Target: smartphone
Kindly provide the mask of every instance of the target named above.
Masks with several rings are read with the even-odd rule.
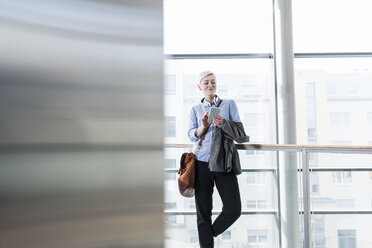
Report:
[[[213,122],[213,118],[217,118],[218,117],[218,113],[219,115],[221,110],[219,107],[212,107],[210,110],[208,118],[208,123],[212,123]]]

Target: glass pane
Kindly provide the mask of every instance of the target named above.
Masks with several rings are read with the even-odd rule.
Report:
[[[242,204],[242,209],[277,209],[277,189],[273,172],[245,172],[238,176],[240,188]],[[257,174],[260,173],[264,179],[260,181],[250,181],[253,175],[253,179],[257,179]]]
[[[304,0],[293,1],[293,18],[294,40],[294,50],[296,53],[327,52],[370,52],[372,49],[372,33],[368,31],[372,22],[372,15],[370,14],[371,2],[364,0],[314,0],[310,1]]]
[[[313,239],[313,248],[334,248],[332,247],[341,248],[354,248],[358,247],[365,248],[372,246],[372,239],[370,229],[372,219],[372,215],[357,215],[351,214],[349,215],[337,214],[335,215],[313,215],[311,216]]]
[[[166,54],[202,54],[225,53],[272,53],[273,49],[273,37],[272,0],[233,0],[225,1],[203,0],[164,0],[164,50]]]
[[[315,212],[311,217],[313,247],[370,247],[372,243],[370,236],[370,222],[372,219],[372,214],[343,214],[342,211],[372,211],[372,190],[367,186],[372,184],[372,173],[367,169],[372,169],[370,161],[372,161],[372,154],[341,154],[333,153],[325,154],[319,153],[317,156],[317,162],[313,168],[319,167],[334,168],[330,171],[314,171],[310,172],[310,185],[316,185],[317,191],[311,191],[310,205],[311,211],[340,211],[330,215],[323,215]],[[366,168],[366,171],[351,171],[350,169],[359,167]],[[334,167],[345,168],[345,170],[335,170]],[[303,229],[301,226],[301,231],[303,234]]]
[[[275,176],[274,171],[254,172],[244,172],[240,175],[238,177],[242,206],[242,210],[263,209],[273,210],[277,209],[277,185]],[[194,198],[187,198],[183,197],[179,194],[177,181],[178,177],[176,169],[174,172],[166,172],[164,178],[165,180],[164,185],[166,206],[173,206],[173,210],[195,210],[195,205]],[[179,160],[183,152],[185,152],[189,149],[179,148],[165,148],[165,155],[167,159],[175,160],[178,168],[179,164]],[[222,203],[216,188],[213,197],[213,210],[222,210]],[[271,154],[276,152],[267,152]]]
[[[336,210],[340,209],[357,210],[363,209],[366,210],[371,210],[372,191],[371,187],[366,187],[366,185],[372,185],[372,181],[370,177],[370,172],[366,171],[329,171],[327,172],[313,172],[310,174],[318,174],[319,180],[317,183],[319,190],[311,195],[311,204],[312,210]],[[370,159],[372,159],[370,154]]]
[[[339,179],[336,178],[341,178],[340,180],[346,181],[345,180],[353,182],[353,180],[348,179],[349,175],[354,173],[347,170],[351,168],[372,168],[372,163],[371,165],[372,158],[372,154],[368,154],[336,153],[330,153],[326,154],[320,153],[317,156],[317,160],[309,164],[311,168],[319,167],[332,168],[336,167],[337,168],[345,168],[346,170],[339,172],[332,173],[332,177],[329,178],[330,182],[334,182]],[[317,181],[321,183],[321,177]],[[321,172],[314,172],[314,176],[315,174]]]
[[[276,169],[277,161],[277,152],[270,151],[248,150],[238,150],[241,166],[243,168],[271,168]],[[252,180],[252,182],[254,182],[258,180],[262,180],[262,178],[256,178],[260,176],[261,175],[251,174],[248,176],[252,179],[247,179],[247,182]]]
[[[177,180],[178,176],[176,171],[172,172],[167,171],[165,174],[165,211],[183,211],[192,210],[192,215],[177,215],[168,213],[166,219],[166,247],[178,248],[185,247],[198,247],[198,238],[196,220],[196,212],[194,198],[186,198],[179,195]],[[263,245],[269,247],[278,247],[278,230],[276,218],[274,214],[262,214],[248,215],[243,213],[241,217],[222,235],[217,238],[218,247],[235,247],[251,245]],[[278,197],[277,180],[275,170],[271,171],[245,172],[238,176],[242,207],[243,211],[267,210],[278,211]],[[189,148],[171,148],[165,147],[165,154],[167,160],[176,160],[176,164],[179,165],[179,156]],[[222,203],[216,188],[213,195],[213,211],[222,211]],[[256,182],[252,184],[247,184],[247,179],[251,174]],[[218,215],[213,215],[213,221]],[[275,154],[277,152],[267,152]],[[176,177],[171,178],[174,174]]]
[[[250,216],[246,215],[240,217],[236,223],[234,223],[225,233],[227,234],[218,236],[215,240],[215,247],[256,247],[257,244],[261,247],[279,248],[279,240],[277,228],[277,223],[274,216],[268,215],[261,215]],[[196,215],[186,215],[188,216],[180,215],[175,216],[173,215],[167,215],[166,220],[166,232],[165,247],[168,248],[199,247],[196,223]],[[216,219],[217,215],[213,215],[212,219]]]
[[[164,106],[165,116],[175,116],[177,123],[177,132],[175,137],[166,137],[164,142],[190,143],[187,133],[189,125],[189,114],[193,105],[198,104],[203,97],[202,93],[197,87],[197,79],[200,72],[207,69],[211,70],[216,74],[217,80],[217,93],[222,99],[227,98],[235,100],[238,106],[240,118],[244,125],[246,133],[250,136],[252,143],[275,143],[275,105],[273,71],[273,61],[270,59],[191,59],[187,60],[165,60],[165,75],[176,75],[176,93],[173,95],[166,94],[164,100]],[[245,91],[241,91],[245,86],[249,88]]]
[[[297,139],[298,144],[345,145],[355,145],[366,146],[372,143],[372,130],[371,126],[372,120],[372,58],[302,58],[300,59],[295,59],[296,101]]]

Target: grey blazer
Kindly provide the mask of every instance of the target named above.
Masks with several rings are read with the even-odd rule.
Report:
[[[241,174],[241,168],[238,151],[233,141],[240,143],[248,142],[250,137],[245,134],[243,124],[240,122],[236,122],[228,120],[223,120],[222,128],[216,127],[215,128],[213,141],[211,146],[209,166],[210,171],[215,172],[229,172],[233,171],[235,175]]]

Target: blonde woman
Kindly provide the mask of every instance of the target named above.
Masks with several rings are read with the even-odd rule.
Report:
[[[237,175],[241,173],[239,158],[233,140],[240,142],[244,142],[248,140],[239,116],[237,105],[233,100],[227,99],[222,99],[216,95],[217,86],[216,77],[212,71],[205,71],[199,74],[199,81],[197,86],[202,92],[204,96],[200,103],[192,107],[190,115],[190,123],[188,135],[196,148],[202,135],[207,132],[199,150],[196,154],[195,177],[195,198],[197,214],[197,222],[199,238],[199,243],[201,248],[209,248],[214,247],[214,241],[213,237],[216,237],[230,227],[241,215],[241,202]],[[222,211],[213,223],[211,219],[212,215],[212,196],[215,184],[223,204]],[[216,107],[220,103],[221,110],[219,116],[213,119],[213,123],[209,126],[208,119],[208,114],[212,107]]]

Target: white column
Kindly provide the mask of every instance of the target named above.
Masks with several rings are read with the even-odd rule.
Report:
[[[296,144],[295,88],[294,90],[294,65],[293,46],[292,23],[292,5],[291,0],[274,0],[275,46],[275,53],[276,71],[278,90],[278,107],[279,143],[292,144]],[[280,167],[279,171],[280,177],[280,197],[281,219],[281,236],[283,248],[299,248],[299,243],[298,188],[297,155],[293,152],[285,152],[283,157],[280,157]]]

